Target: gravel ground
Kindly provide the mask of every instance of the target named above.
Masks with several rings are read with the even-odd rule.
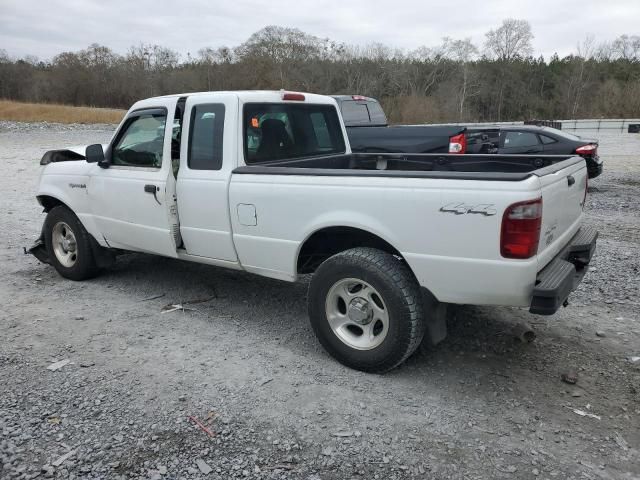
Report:
[[[137,254],[120,257],[116,266],[94,280],[76,283],[60,278],[53,269],[21,253],[37,236],[44,217],[34,198],[41,154],[49,148],[108,141],[112,127],[0,123],[0,161],[5,170],[0,179],[4,207],[0,213],[0,434],[0,478],[14,478],[273,479],[530,478],[581,479],[640,478],[640,362],[631,359],[640,356],[640,136],[620,135],[601,138],[606,173],[591,182],[587,220],[602,232],[593,266],[567,308],[550,318],[532,316],[523,309],[462,306],[450,311],[450,337],[438,347],[417,353],[403,366],[381,377],[349,370],[329,358],[312,335],[306,315],[306,284],[292,285],[217,268]],[[528,320],[538,334],[534,343],[518,343],[511,334],[514,324]],[[165,304],[199,300],[189,312],[160,313]],[[52,362],[69,359],[70,363],[55,371],[46,369]],[[578,375],[573,386],[560,379],[564,372]]]

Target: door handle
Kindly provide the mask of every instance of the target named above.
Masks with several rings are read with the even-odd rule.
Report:
[[[568,186],[570,187],[575,184],[575,178],[572,176],[570,174],[567,178]]]
[[[156,185],[148,184],[144,186],[144,192],[153,194],[155,200],[160,206],[161,204],[159,200],[158,200],[156,192],[160,189]]]

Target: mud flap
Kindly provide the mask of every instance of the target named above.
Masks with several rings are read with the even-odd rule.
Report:
[[[101,269],[110,267],[114,264],[116,260],[116,256],[113,250],[100,246],[93,236],[89,234],[90,243],[95,262],[97,267]]]
[[[447,335],[447,308],[448,304],[439,302],[429,291],[423,288],[423,296],[424,308],[426,315],[426,330],[424,339],[429,345],[434,346],[443,341]]]

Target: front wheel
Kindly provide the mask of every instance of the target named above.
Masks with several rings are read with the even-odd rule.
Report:
[[[97,269],[91,246],[89,234],[85,229],[75,214],[65,206],[57,206],[49,211],[45,220],[44,229],[45,243],[51,263],[61,276],[74,280],[82,280],[96,276]]]
[[[421,292],[413,274],[402,260],[386,252],[371,248],[355,248],[333,255],[316,270],[309,287],[308,304],[311,325],[320,342],[331,355],[345,365],[358,370],[375,373],[382,373],[399,365],[414,352],[422,340],[425,330]]]

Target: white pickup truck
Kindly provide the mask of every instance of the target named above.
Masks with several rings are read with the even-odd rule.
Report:
[[[199,92],[153,98],[137,102],[128,112],[108,145],[92,145],[84,149],[53,150],[44,154],[37,198],[47,214],[40,239],[29,251],[70,280],[82,280],[95,275],[124,251],[143,252],[249,272],[294,283],[300,275],[313,273],[308,290],[308,310],[313,330],[328,352],[345,365],[369,372],[384,372],[402,363],[426,337],[435,344],[446,336],[444,311],[447,304],[474,304],[528,307],[533,314],[554,314],[584,275],[595,248],[597,231],[581,226],[587,183],[586,163],[581,157],[426,154],[352,154],[336,101],[329,97],[288,91]]]

